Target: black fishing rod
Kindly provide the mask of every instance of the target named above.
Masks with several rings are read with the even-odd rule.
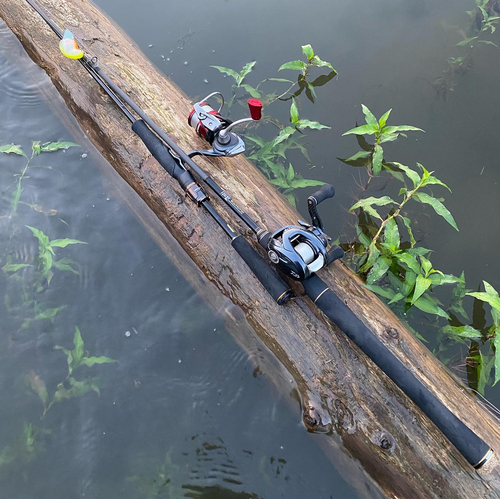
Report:
[[[196,150],[186,154],[99,68],[97,58],[88,59],[84,54],[79,61],[133,124],[132,128],[165,170],[176,179],[191,199],[206,209],[231,239],[232,245],[254,272],[264,286],[278,303],[288,300],[292,296],[288,285],[276,275],[243,236],[236,234],[209,203],[208,198],[186,168],[193,170],[256,234],[259,242],[268,252],[269,259],[287,276],[302,282],[306,294],[326,316],[344,332],[434,423],[475,469],[479,469],[493,456],[493,450],[460,420],[434,395],[411,372],[315,273],[342,256],[343,252],[337,245],[327,249],[329,240],[317,211],[317,206],[326,199],[333,197],[334,193],[333,187],[327,184],[308,198],[308,209],[313,225],[300,221],[298,226],[283,227],[271,234],[249,218],[231,199],[191,158],[197,155],[214,156],[233,156],[245,150],[244,142],[232,130],[240,124],[260,118],[261,103],[253,98],[249,102],[251,117],[233,123],[220,114],[224,101],[215,111],[207,101],[219,93],[215,92],[194,105],[188,120],[199,135],[209,142],[212,148],[205,151]],[[62,40],[64,34],[33,0],[27,0]],[[137,120],[128,109],[127,104],[141,119]]]

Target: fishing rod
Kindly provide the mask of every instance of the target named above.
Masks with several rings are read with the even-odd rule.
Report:
[[[255,99],[249,101],[251,117],[232,122],[221,115],[224,100],[217,111],[206,101],[220,93],[214,92],[195,105],[188,118],[188,123],[213,147],[205,151],[198,149],[187,154],[146,115],[98,66],[98,59],[69,53],[68,57],[77,59],[132,123],[132,128],[164,169],[177,181],[192,200],[206,209],[231,239],[232,245],[253,271],[266,289],[279,304],[288,301],[293,296],[288,286],[267,264],[244,237],[235,233],[209,203],[208,197],[194,179],[188,169],[194,171],[246,224],[257,236],[259,242],[268,252],[269,258],[283,274],[301,282],[307,295],[325,315],[345,333],[431,420],[474,468],[478,469],[492,458],[494,451],[459,419],[432,393],[413,374],[364,324],[316,273],[343,255],[343,251],[337,245],[327,249],[329,240],[317,211],[317,206],[323,201],[334,196],[334,188],[327,184],[308,198],[308,208],[312,224],[299,221],[299,226],[285,226],[271,234],[248,217],[231,199],[191,158],[197,155],[214,156],[233,156],[245,151],[245,144],[233,131],[236,126],[260,118],[261,103]],[[26,1],[37,11],[62,41],[69,40],[67,44],[77,48],[76,41],[71,42],[72,36],[67,37],[33,0]],[[130,107],[142,119],[136,119],[126,106]]]

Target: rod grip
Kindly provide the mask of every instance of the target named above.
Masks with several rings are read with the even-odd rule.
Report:
[[[181,177],[186,171],[177,162],[170,153],[170,150],[165,145],[150,129],[143,120],[136,120],[132,126],[132,130],[136,133],[153,156],[158,162],[172,177],[181,182]]]
[[[334,246],[331,246],[327,253],[327,255],[326,266],[330,265],[332,262],[343,257],[344,255],[344,251],[341,247],[337,245],[332,245]]]
[[[268,292],[279,305],[282,305],[289,301],[294,295],[290,287],[269,265],[266,261],[241,234],[231,241],[233,247],[245,262]]]
[[[322,312],[346,334],[433,422],[466,459],[469,463],[477,469],[487,462],[493,453],[490,446],[486,443],[461,421],[410,372],[392,353],[361,321],[347,306],[318,276],[314,276],[302,282],[306,293]]]

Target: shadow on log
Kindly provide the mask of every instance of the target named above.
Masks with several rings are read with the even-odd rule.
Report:
[[[132,132],[129,124],[79,64],[63,58],[58,49],[58,39],[24,0],[1,0],[0,15],[18,37],[31,58],[45,70],[92,143],[141,197],[166,227],[184,251],[211,283],[204,288],[204,294],[215,287],[237,307],[227,306],[236,325],[247,322],[293,377],[300,392],[306,426],[324,434],[317,437],[318,442],[347,477],[362,469],[365,474],[366,498],[383,494],[388,497],[413,498],[443,497],[448,498],[498,497],[500,490],[499,470],[500,434],[497,421],[433,356],[362,283],[347,267],[337,262],[320,275],[359,318],[434,395],[498,452],[480,472],[475,471],[441,433],[399,389],[306,299],[299,299],[283,308],[276,305],[231,247],[227,238],[211,218],[186,199],[178,186],[148,155],[146,149]],[[98,56],[102,67],[185,150],[203,147],[185,121],[191,107],[182,93],[155,68],[125,35],[91,4],[83,0],[46,0],[40,3],[60,26],[70,28],[88,51]],[[198,160],[203,168],[235,198],[251,216],[272,230],[296,220],[299,216],[254,167],[241,157],[230,159]],[[244,231],[236,219],[231,219],[231,225]],[[174,260],[179,266],[189,268],[180,260]],[[291,385],[278,387],[288,393]],[[230,327],[237,337],[236,327]]]

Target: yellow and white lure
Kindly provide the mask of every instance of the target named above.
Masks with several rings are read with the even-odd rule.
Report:
[[[71,59],[79,59],[83,57],[84,53],[81,49],[80,50],[72,32],[66,29],[62,38],[59,44],[59,48],[64,56]]]

